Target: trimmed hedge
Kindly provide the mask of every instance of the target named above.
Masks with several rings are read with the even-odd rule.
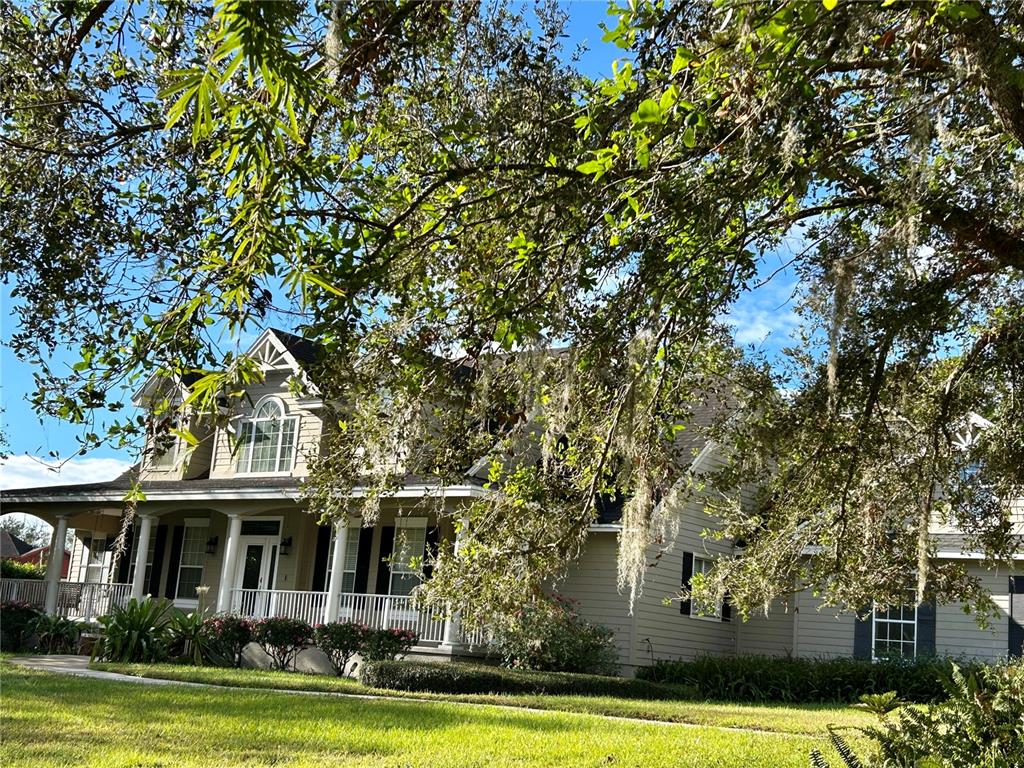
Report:
[[[704,699],[729,701],[803,703],[854,702],[862,695],[894,691],[905,701],[924,703],[943,699],[947,696],[940,677],[949,673],[950,661],[933,657],[919,660],[893,660],[874,662],[849,658],[817,659],[762,657],[756,656],[722,657],[703,656],[691,661],[659,661],[638,671],[637,676],[645,680],[690,686]]]
[[[2,559],[0,562],[0,578],[42,580],[45,576],[45,568],[37,564],[20,562],[8,559]]]
[[[489,694],[610,696],[629,699],[665,699],[682,698],[681,692],[670,687],[644,680],[574,673],[528,671],[457,662],[437,663],[410,661],[371,661],[362,663],[359,675],[360,682],[367,687],[406,691],[457,694]]]

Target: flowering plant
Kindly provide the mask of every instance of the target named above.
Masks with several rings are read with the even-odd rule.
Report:
[[[206,631],[210,637],[214,646],[219,654],[230,661],[231,666],[240,667],[243,649],[253,640],[253,621],[231,614],[219,614],[209,618],[204,622]]]
[[[412,630],[393,628],[372,630],[367,633],[361,654],[366,661],[376,661],[393,660],[406,654],[417,641],[417,635]]]
[[[298,652],[313,642],[313,629],[309,624],[298,619],[274,617],[257,620],[253,626],[253,638],[273,660],[275,668],[283,670],[293,666]]]
[[[314,630],[314,636],[317,647],[327,655],[338,675],[344,675],[348,664],[355,655],[363,651],[370,628],[364,624],[348,621],[320,624]]]

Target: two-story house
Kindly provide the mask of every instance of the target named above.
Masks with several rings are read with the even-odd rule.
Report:
[[[202,419],[188,425],[201,443],[188,452],[175,442],[148,452],[141,466],[111,482],[3,491],[3,511],[34,514],[55,526],[54,548],[61,549],[67,529],[76,531],[67,580],[52,570],[44,583],[3,582],[0,599],[28,599],[54,612],[91,619],[130,597],[162,596],[187,609],[199,605],[198,587],[209,587],[203,599],[206,608],[254,617],[285,615],[315,623],[339,619],[414,630],[419,638],[418,652],[444,656],[478,652],[485,638],[464,634],[456,617],[440,621],[418,608],[411,594],[426,575],[405,565],[441,538],[453,538],[461,504],[492,491],[471,470],[459,484],[443,486],[431,478],[407,477],[399,490],[382,502],[378,522],[368,528],[357,518],[322,527],[302,506],[300,488],[310,458],[320,449],[324,407],[305,372],[317,353],[312,342],[287,333],[267,329],[248,351],[264,367],[264,381],[250,389],[221,426],[205,431]],[[731,556],[733,544],[701,536],[712,523],[698,497],[669,512],[678,517],[674,543],[647,573],[644,592],[632,607],[615,586],[619,522],[609,510],[593,525],[583,554],[557,589],[578,602],[582,616],[612,628],[625,672],[656,659],[743,653],[810,657],[937,654],[995,659],[1024,649],[1024,571],[984,570],[979,553],[965,552],[954,532],[940,534],[940,557],[967,560],[991,591],[1002,614],[984,630],[956,604],[877,610],[865,621],[824,609],[808,591],[798,592],[787,605],[777,604],[768,616],[741,622],[730,615],[729,606],[701,606],[692,601],[665,601],[717,558]],[[138,503],[124,554],[114,568],[112,554],[124,510],[124,496],[137,478],[146,499]],[[136,395],[136,404],[187,397],[189,382],[152,379]],[[705,471],[720,459],[717,445],[697,441],[691,447],[693,472]]]

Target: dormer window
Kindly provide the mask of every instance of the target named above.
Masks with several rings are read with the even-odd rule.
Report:
[[[294,464],[298,431],[299,416],[288,416],[282,402],[276,398],[267,398],[258,404],[252,417],[241,425],[238,436],[238,458],[235,470],[241,474],[283,473],[291,471]]]
[[[166,469],[171,469],[176,465],[178,457],[178,446],[179,438],[170,432],[177,427],[177,423],[169,418],[158,424],[151,424],[148,440],[150,450],[149,461],[149,466],[153,468]]]

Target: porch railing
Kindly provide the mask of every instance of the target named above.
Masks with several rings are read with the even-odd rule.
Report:
[[[413,631],[421,644],[439,644],[444,638],[444,621],[416,605],[412,597],[407,596],[342,593],[339,597],[338,620],[361,623],[379,629],[405,629]],[[284,617],[300,619],[314,625],[323,621],[328,593],[278,590],[236,589],[232,591],[231,612],[250,618]],[[460,641],[468,645],[479,646],[486,644],[486,633],[478,631],[464,634]]]
[[[60,581],[57,598],[57,613],[62,616],[83,621],[91,621],[110,612],[113,607],[123,605],[129,600],[132,585],[124,583],[101,583]],[[0,583],[0,600],[21,600],[40,609],[45,608],[46,584],[43,580],[3,579]]]

